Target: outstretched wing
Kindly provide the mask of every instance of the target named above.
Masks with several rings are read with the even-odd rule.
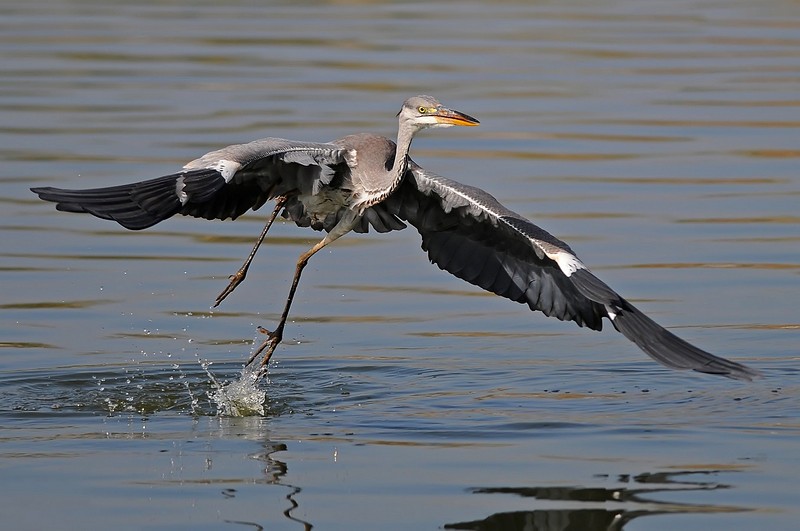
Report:
[[[269,199],[295,191],[302,193],[316,193],[324,185],[329,185],[339,172],[347,171],[350,155],[346,149],[334,144],[300,142],[274,138],[267,138],[245,144],[233,145],[207,154],[185,165],[183,171],[141,182],[104,188],[77,190],[69,190],[47,187],[31,189],[43,200],[57,202],[57,210],[90,213],[100,218],[114,220],[129,229],[136,230],[147,228],[176,214],[180,214],[209,219],[234,219],[250,209],[257,209]]]
[[[601,329],[603,316],[609,318],[615,328],[655,360],[669,367],[722,375],[738,379],[750,380],[759,373],[752,369],[706,352],[686,342],[658,325],[591,273],[566,244],[523,217],[500,204],[495,198],[481,189],[465,185],[427,172],[411,161],[407,175],[400,187],[384,204],[391,213],[413,225],[422,236],[422,246],[431,260],[441,268],[464,280],[551,316],[597,330]]]

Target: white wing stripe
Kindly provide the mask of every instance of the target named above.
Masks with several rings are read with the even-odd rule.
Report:
[[[226,182],[230,182],[235,174],[242,166],[240,163],[234,161],[222,159],[217,162],[213,167],[216,171],[220,173]]]
[[[588,269],[575,255],[548,242],[543,241],[525,234],[512,224],[508,222],[506,218],[513,216],[524,219],[517,214],[504,208],[505,211],[501,212],[493,209],[479,199],[451,186],[443,179],[433,179],[419,171],[415,171],[414,176],[419,180],[428,180],[427,186],[422,191],[433,189],[432,184],[446,189],[448,194],[457,196],[463,200],[463,205],[443,205],[446,212],[450,208],[462,206],[475,208],[479,207],[483,213],[491,215],[496,221],[500,221],[526,237],[532,244],[545,253],[546,256],[557,263],[561,271],[568,277],[579,269]]]
[[[577,257],[570,253],[563,251],[559,251],[555,253],[546,253],[548,257],[557,262],[562,272],[568,277],[569,277],[579,269],[587,269],[586,267]]]
[[[176,183],[176,193],[181,204],[184,205],[188,202],[188,195],[185,191],[185,183],[184,176],[182,175],[177,178]]]

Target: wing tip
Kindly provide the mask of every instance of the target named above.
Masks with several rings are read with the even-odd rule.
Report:
[[[56,210],[64,212],[79,213],[88,213],[101,219],[112,220],[130,230],[140,230],[148,228],[172,216],[180,211],[181,204],[176,192],[175,178],[183,174],[172,174],[151,180],[103,188],[85,189],[64,189],[53,187],[34,187],[30,189],[42,200],[55,203]]]
[[[662,327],[629,303],[625,309],[618,309],[612,321],[614,327],[643,351],[656,361],[670,368],[682,370],[693,370],[697,372],[722,376],[740,381],[751,381],[762,376],[760,372],[745,365],[709,353],[685,341]]]
[[[692,368],[694,371],[706,374],[710,374],[722,376],[734,380],[750,382],[761,378],[765,375],[759,371],[748,366],[723,358],[717,358],[724,361],[724,368],[712,368],[709,364],[709,368]]]

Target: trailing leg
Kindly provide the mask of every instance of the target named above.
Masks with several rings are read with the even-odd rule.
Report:
[[[262,232],[255,245],[244,263],[235,274],[231,275],[229,284],[217,297],[213,306],[216,307],[244,280],[250,265],[258,249],[265,238],[271,226],[283,207],[287,200],[287,196],[281,196],[277,198],[275,207]]]

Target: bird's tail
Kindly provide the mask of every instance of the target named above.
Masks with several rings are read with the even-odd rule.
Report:
[[[57,210],[68,212],[89,213],[99,218],[112,220],[131,230],[141,230],[152,226],[180,212],[183,206],[180,193],[192,186],[192,199],[203,199],[218,189],[224,182],[213,169],[214,178],[205,178],[206,169],[169,175],[141,182],[104,188],[72,190],[49,187],[31,188],[42,200],[55,202]]]
[[[586,269],[578,269],[569,277],[582,294],[588,298],[604,305],[614,327],[628,339],[633,342],[648,355],[665,366],[677,369],[689,369],[704,373],[715,374],[741,380],[750,380],[759,376],[759,372],[746,366],[714,355],[690,344],[662,327],[644,314]]]

